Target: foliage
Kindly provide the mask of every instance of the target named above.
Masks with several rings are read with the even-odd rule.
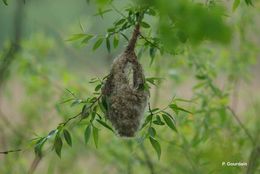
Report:
[[[247,106],[249,119],[245,117],[242,121],[236,116],[235,104],[237,99],[235,92],[239,86],[237,82],[250,81],[252,64],[255,65],[258,49],[256,44],[249,39],[247,33],[254,24],[245,15],[241,9],[247,11],[250,7],[245,8],[241,1],[235,0],[231,6],[233,13],[229,14],[229,8],[223,3],[212,0],[201,3],[185,0],[124,1],[99,0],[95,1],[87,1],[87,6],[98,8],[91,19],[105,21],[112,16],[108,24],[102,24],[102,31],[97,28],[91,30],[82,28],[82,32],[72,32],[68,29],[65,33],[77,33],[64,36],[61,42],[53,36],[47,36],[43,31],[28,38],[24,36],[21,46],[22,50],[16,55],[18,59],[12,66],[10,85],[12,79],[22,84],[27,95],[18,109],[27,121],[26,127],[40,133],[33,139],[29,143],[38,158],[46,158],[51,163],[57,159],[47,152],[54,151],[62,161],[69,160],[63,165],[55,162],[51,165],[60,165],[60,171],[80,170],[76,173],[84,173],[83,167],[74,166],[76,154],[89,158],[95,157],[99,166],[105,163],[109,166],[113,164],[116,173],[152,173],[242,173],[241,168],[221,167],[221,161],[246,161],[253,158],[247,170],[257,173],[259,166],[251,151],[257,154],[259,127],[259,119],[252,116],[251,109],[258,111],[257,107]],[[103,64],[99,63],[99,68],[102,72],[98,78],[96,71],[91,74],[82,73],[79,59],[66,48],[74,44],[87,49],[84,53],[90,56],[95,50],[95,56],[102,52],[106,49],[108,56],[122,49],[123,44],[127,43],[134,27],[138,22],[141,26],[140,37],[137,45],[138,57],[149,75],[146,79],[145,89],[150,91],[151,97],[140,130],[134,139],[121,139],[116,136],[116,132],[105,117],[107,106],[101,94],[101,90],[107,77]],[[187,99],[178,92],[185,80],[193,93]],[[33,136],[25,134],[18,140],[9,136],[19,148],[29,146],[20,142]],[[228,18],[237,12],[241,12],[234,23],[228,22]],[[90,69],[93,62],[98,61],[92,58],[81,62],[88,62],[86,67]],[[1,173],[15,172],[15,169],[7,168],[0,170]],[[246,5],[253,6],[252,0],[244,0]],[[69,66],[64,63],[67,57],[72,57],[73,61],[69,59]],[[167,100],[159,96],[157,92],[167,95]],[[107,172],[99,167],[94,173]],[[29,168],[22,162],[18,162],[21,168]],[[164,87],[163,83],[173,88],[167,91]],[[68,67],[73,66],[74,62],[78,63],[72,71]],[[54,173],[54,169],[50,167],[47,172]],[[218,83],[219,79],[223,80],[224,86]],[[2,152],[8,154],[17,150]],[[57,119],[62,120],[56,127]],[[8,1],[3,0],[4,5],[8,5]],[[6,93],[12,89],[7,86]],[[68,45],[63,45],[65,39]],[[31,3],[26,1],[25,6]],[[93,24],[98,26],[98,21]],[[76,52],[81,52],[78,47]],[[9,155],[9,159],[15,158]]]

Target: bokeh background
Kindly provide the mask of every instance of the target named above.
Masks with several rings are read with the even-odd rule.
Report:
[[[64,144],[61,160],[50,148],[46,150],[42,159],[35,160],[33,149],[29,144],[31,139],[37,136],[46,134],[64,120],[81,110],[79,106],[72,107],[68,104],[59,104],[69,96],[66,88],[83,98],[90,96],[94,90],[95,86],[89,82],[92,77],[102,77],[106,75],[114,58],[121,52],[127,43],[124,39],[120,38],[119,47],[108,53],[104,45],[96,51],[92,50],[92,40],[88,45],[67,41],[73,34],[81,33],[104,34],[114,21],[120,17],[115,11],[104,14],[103,18],[95,15],[99,7],[94,3],[83,0],[72,1],[68,0],[31,0],[24,3],[17,0],[12,0],[7,7],[1,1],[0,6],[0,61],[1,65],[0,84],[0,151],[11,149],[24,148],[22,152],[0,155],[0,173],[6,174],[25,173],[32,172],[42,174],[91,173],[95,174],[106,173],[112,174],[121,173],[135,174],[156,173],[195,173],[200,174],[219,173],[234,174],[247,172],[249,167],[232,167],[222,166],[221,162],[249,162],[252,157],[250,164],[255,174],[260,173],[259,161],[260,155],[252,144],[232,113],[220,106],[226,105],[230,106],[240,120],[257,142],[260,131],[260,120],[259,116],[260,106],[260,64],[259,60],[260,30],[260,1],[254,1],[254,7],[248,6],[242,0],[236,11],[232,11],[233,1],[221,1],[228,13],[224,19],[231,26],[232,38],[229,44],[222,44],[211,42],[204,42],[194,45],[189,49],[175,55],[163,54],[157,54],[153,64],[149,66],[150,58],[149,53],[145,52],[139,57],[148,78],[154,76],[164,78],[156,87],[152,87],[150,100],[152,107],[164,108],[174,97],[195,101],[191,102],[179,102],[179,105],[191,111],[194,114],[182,113],[176,115],[178,134],[166,128],[156,127],[162,149],[161,160],[157,159],[156,153],[148,141],[138,145],[133,141],[120,138],[105,129],[101,128],[98,148],[96,149],[92,140],[86,146],[83,136],[85,124],[71,125],[73,144],[72,148]],[[221,92],[221,98],[204,84],[203,78],[197,75],[202,72],[208,75],[211,81]],[[3,58],[10,49],[10,43],[19,44],[19,48],[13,48],[14,53],[11,57],[11,63],[4,62]],[[119,9],[132,5],[132,1],[115,0],[113,4]],[[153,18],[147,18],[152,27],[156,22]],[[131,35],[130,29],[125,35]],[[142,48],[137,47],[137,52]]]

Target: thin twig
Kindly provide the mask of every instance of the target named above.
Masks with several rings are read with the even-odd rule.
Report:
[[[154,115],[152,111],[150,102],[148,102],[148,108],[151,115]]]
[[[246,174],[253,174],[255,170],[257,167],[258,162],[260,154],[260,148],[259,146],[255,146],[255,148],[254,146],[250,154],[248,165],[246,172]]]
[[[82,113],[81,111],[80,113],[79,113],[76,115],[67,119],[66,121],[59,124],[60,125],[64,126],[63,127],[67,125],[70,121],[75,119],[79,117]],[[0,151],[0,154],[7,154],[17,152],[23,151],[25,149],[19,148],[21,149],[10,150],[4,151]],[[92,104],[88,107],[89,109],[94,106],[95,103],[100,99],[102,95],[101,95],[95,99]]]
[[[10,153],[19,152],[23,150],[21,149],[16,149],[14,150],[10,150],[4,151],[0,151],[0,154],[5,154],[5,155]]]
[[[37,155],[36,155],[30,167],[28,174],[33,174],[38,166],[40,162],[42,159],[42,157]]]
[[[127,40],[125,41],[129,41],[128,37],[124,34],[122,32],[118,32]]]
[[[126,16],[119,10],[111,3],[109,5],[119,14],[123,17],[126,18],[128,17]]]
[[[260,165],[260,158],[259,160],[260,152],[260,146],[259,142],[260,134],[260,129],[258,128],[255,134],[256,135],[255,138],[256,145],[252,148],[249,158],[247,167],[246,174],[253,174],[258,165]],[[252,102],[251,106],[252,105],[256,116],[258,116],[258,113],[256,108],[258,108],[258,107],[252,100]],[[254,96],[251,96],[251,101],[253,97]]]
[[[79,113],[74,116],[69,118],[64,122],[59,124],[60,125],[66,126],[70,121],[79,117],[82,113],[81,111],[80,113]],[[102,95],[100,95],[100,96],[96,98],[93,102],[88,108],[89,110],[92,106],[93,107],[94,104],[100,99]]]
[[[142,39],[143,39],[148,43],[154,47],[160,50],[162,49],[157,45],[148,40],[147,38],[140,33],[141,34],[139,34]]]
[[[254,139],[247,128],[246,128],[237,115],[231,107],[227,106],[227,108],[231,113],[232,115],[236,120],[245,133],[248,137],[252,143],[254,146],[255,144],[255,140]]]

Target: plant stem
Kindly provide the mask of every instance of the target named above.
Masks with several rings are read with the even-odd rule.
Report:
[[[33,174],[35,171],[37,167],[42,159],[42,157],[36,155],[33,161],[29,170],[28,174]]]
[[[161,48],[157,45],[148,40],[147,38],[140,33],[140,37],[146,41],[148,43],[159,50],[161,50]]]
[[[0,154],[7,154],[11,153],[18,152],[22,151],[22,149],[17,149],[13,150],[1,151]]]
[[[60,125],[64,126],[63,127],[67,125],[71,120],[75,119],[81,115],[83,113],[81,112],[76,115],[67,119],[65,122],[58,124]],[[96,102],[100,99],[102,95],[100,95],[100,96],[96,98],[93,102],[88,108],[88,109],[92,109],[90,108],[93,107]]]
[[[227,108],[231,113],[234,118],[235,118],[239,125],[243,130],[248,137],[252,143],[254,146],[255,144],[255,140],[254,139],[247,128],[246,128],[237,115],[234,111],[230,106],[227,106]]]
[[[133,52],[137,41],[138,37],[140,34],[140,25],[138,22],[135,26],[135,28],[131,38],[126,48],[125,52],[129,53]]]

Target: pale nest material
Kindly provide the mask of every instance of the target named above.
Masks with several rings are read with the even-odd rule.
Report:
[[[148,91],[144,89],[145,78],[141,64],[137,60],[135,53],[132,51],[126,50],[124,53],[114,60],[110,74],[108,77],[102,90],[103,97],[104,97],[107,104],[107,112],[106,117],[110,120],[112,124],[115,128],[120,136],[127,137],[133,137],[138,130],[140,125],[141,120],[147,103],[148,95]],[[133,70],[132,85],[129,81],[127,71],[129,67]]]

